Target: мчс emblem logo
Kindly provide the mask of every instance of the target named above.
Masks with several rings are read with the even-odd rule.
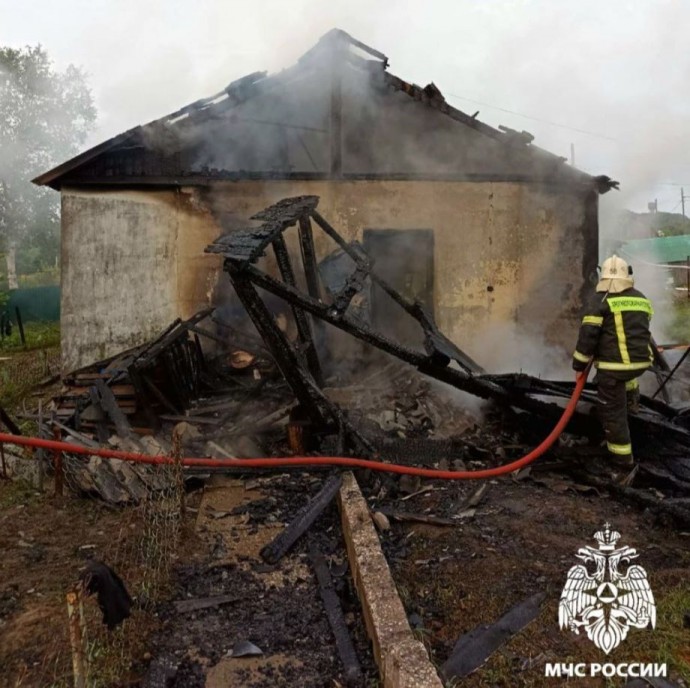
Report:
[[[568,628],[576,634],[583,628],[592,642],[607,654],[617,647],[626,637],[630,627],[640,628],[655,627],[656,619],[656,609],[653,595],[644,569],[637,564],[628,566],[627,571],[623,572],[618,568],[639,556],[635,549],[627,546],[616,547],[621,534],[611,530],[610,524],[606,523],[603,530],[595,533],[594,538],[598,544],[598,549],[588,546],[580,548],[576,556],[585,563],[574,566],[569,570],[559,603],[559,626],[563,629]],[[591,575],[587,568],[587,562],[592,562],[595,569]]]

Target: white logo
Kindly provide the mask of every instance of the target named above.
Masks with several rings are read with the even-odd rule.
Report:
[[[606,523],[603,530],[596,533],[593,538],[598,542],[598,549],[588,546],[579,549],[576,557],[586,563],[573,566],[569,571],[559,604],[559,625],[562,630],[568,628],[577,635],[582,627],[592,642],[607,654],[617,647],[626,637],[630,627],[640,628],[655,627],[656,619],[656,609],[653,595],[644,569],[638,565],[630,565],[623,575],[618,566],[639,556],[635,549],[627,546],[615,548],[621,534],[611,530],[610,524]],[[591,576],[587,569],[586,562],[594,562],[595,570]]]

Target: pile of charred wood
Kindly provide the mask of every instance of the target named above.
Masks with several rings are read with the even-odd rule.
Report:
[[[425,456],[448,449],[447,437],[473,431],[469,421],[438,410],[453,407],[453,402],[427,390],[422,396],[438,398],[424,407],[411,389],[405,390],[405,380],[432,378],[518,414],[524,432],[557,420],[573,388],[573,382],[551,382],[525,375],[490,375],[439,331],[430,313],[375,274],[372,260],[357,241],[348,242],[318,213],[318,196],[304,196],[284,199],[251,218],[260,223],[240,231],[228,224],[226,233],[206,249],[221,256],[239,305],[244,325],[219,317],[220,310],[202,312],[187,321],[177,321],[154,341],[66,377],[66,389],[56,400],[56,419],[69,430],[105,442],[114,430],[120,438],[157,432],[169,424],[185,421],[202,429],[187,442],[197,452],[222,457],[290,452],[325,452],[385,459],[395,456],[390,439],[411,438],[429,442]],[[641,412],[631,417],[631,430],[642,462],[641,481],[664,491],[664,499],[690,500],[690,419],[681,407],[643,396]],[[359,294],[374,285],[390,297],[390,306],[418,324],[422,349],[393,341],[389,334],[377,332],[354,305]],[[601,437],[600,425],[589,411],[596,398],[593,386],[587,387],[564,440],[553,454],[562,461],[596,454]],[[377,353],[359,380],[343,381],[332,350],[339,340],[333,334],[345,333]],[[351,268],[348,276],[336,286],[326,281],[315,251],[314,225],[326,234]],[[377,398],[371,413],[362,413],[362,396],[355,388],[372,390],[372,380],[392,358],[398,361],[395,375],[385,374],[388,409]],[[301,256],[296,267],[285,235],[293,228]],[[279,277],[258,266],[260,262],[276,265]],[[223,441],[252,438],[240,448]],[[676,502],[675,506],[690,517],[690,505]],[[661,380],[669,377],[668,367],[655,370]],[[438,418],[444,414],[451,417],[444,430]],[[392,399],[390,394],[396,375],[400,384]],[[222,227],[227,218],[217,213],[217,221]],[[261,434],[271,440],[256,441]]]

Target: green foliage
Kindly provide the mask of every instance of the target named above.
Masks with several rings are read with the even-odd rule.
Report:
[[[614,228],[614,237],[621,239],[641,239],[665,236],[675,236],[685,234],[690,234],[690,219],[679,213],[658,212],[654,213],[637,213],[625,210],[621,213]]]
[[[20,289],[25,288],[54,285],[60,285],[60,272],[59,268],[49,268],[41,271],[32,272],[29,274],[22,274],[20,269],[18,279]]]
[[[33,322],[24,324],[24,328],[26,343],[26,350],[44,349],[57,346],[60,342],[60,328],[59,323],[49,322]],[[24,350],[20,337],[19,328],[13,325],[12,336],[4,338],[0,345],[0,355],[4,355],[7,352]]]
[[[15,407],[20,404],[35,384],[49,376],[51,372],[59,369],[60,350],[59,345],[59,326],[55,323],[28,323],[25,329],[28,351],[24,351],[16,327],[10,338],[5,338],[0,345],[0,405],[10,413],[14,412]]]
[[[690,219],[681,214],[660,212],[653,215],[654,221],[652,224],[652,229],[657,236],[674,236],[686,234],[690,234]]]
[[[62,72],[55,70],[47,52],[40,45],[21,49],[0,48],[0,186],[0,244],[15,243],[24,266],[32,271],[55,265],[59,240],[59,197],[50,190],[30,184],[32,178],[72,155],[83,145],[97,117],[92,96],[83,71],[71,64]]]
[[[685,299],[674,302],[673,306],[673,318],[670,324],[666,329],[666,335],[671,343],[681,344],[690,343],[690,299]]]

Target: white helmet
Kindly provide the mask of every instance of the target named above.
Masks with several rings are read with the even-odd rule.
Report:
[[[603,262],[600,278],[596,288],[596,292],[603,292],[618,293],[633,287],[634,281],[628,265],[626,261],[614,254]]]

